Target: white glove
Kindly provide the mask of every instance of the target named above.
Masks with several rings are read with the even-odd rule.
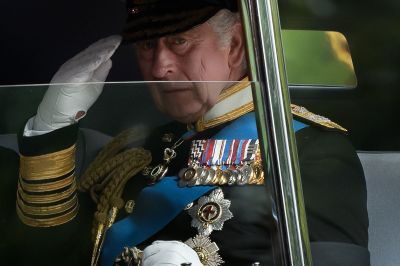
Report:
[[[202,265],[196,252],[187,245],[182,242],[176,241],[155,241],[151,245],[144,249],[143,253],[142,262],[141,266],[167,265],[172,265],[181,266],[182,263],[191,263],[191,266],[202,266]]]
[[[101,93],[106,79],[112,64],[110,57],[111,57],[121,42],[121,36],[114,35],[107,38],[102,39],[93,44],[63,64],[51,80],[51,84],[44,96],[38,108],[37,114],[33,122],[33,130],[42,131],[50,131],[73,124],[74,123],[85,116],[88,110],[97,99]],[[83,84],[89,82],[100,82],[97,84]]]

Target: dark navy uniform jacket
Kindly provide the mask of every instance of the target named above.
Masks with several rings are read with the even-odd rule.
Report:
[[[366,187],[362,167],[353,146],[343,133],[314,126],[309,126],[297,131],[296,137],[309,232],[315,265],[368,265],[368,219],[366,205]],[[63,225],[47,228],[35,228],[24,225],[15,214],[16,189],[18,174],[18,157],[15,153],[1,148],[1,185],[0,189],[1,205],[0,235],[4,236],[0,241],[0,257],[2,265],[89,265],[92,250],[91,233],[92,222],[95,206],[88,195],[83,193],[79,195],[80,210],[76,218]],[[262,265],[273,265],[271,239],[271,230],[273,223],[271,208],[271,197],[264,186],[239,186],[223,187],[225,198],[231,201],[230,209],[235,217],[225,222],[223,230],[213,232],[210,237],[220,248],[220,254],[226,265],[249,265],[257,260]],[[78,130],[77,124],[40,136],[20,139],[20,152],[25,155],[39,155],[62,150],[78,142],[77,165],[78,176],[110,137],[90,130]],[[190,226],[191,217],[183,210],[170,224],[138,246],[142,248],[156,240],[185,240],[196,235],[196,229]],[[151,151],[155,164],[162,161],[162,151],[171,144],[160,141],[163,134],[172,132],[177,137],[186,131],[186,125],[172,123],[153,132],[144,146]],[[186,142],[177,149],[177,157],[172,161],[169,172],[176,173],[187,164],[190,143]],[[146,184],[142,176],[136,176],[129,181],[125,188],[124,195],[125,200],[135,199],[136,195]],[[231,122],[200,132],[195,138],[202,139],[210,138]],[[121,219],[129,215],[122,210],[117,219]]]

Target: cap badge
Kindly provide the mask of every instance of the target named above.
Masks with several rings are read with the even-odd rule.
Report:
[[[133,16],[134,15],[140,13],[140,9],[136,7],[135,7],[131,9],[130,12]]]

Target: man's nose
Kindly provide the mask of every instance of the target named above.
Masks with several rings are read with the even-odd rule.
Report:
[[[164,41],[164,38],[160,38],[157,42],[157,44],[154,53],[152,70],[152,74],[155,79],[164,79],[166,78],[173,73],[175,64],[175,59],[174,61],[175,56],[174,54],[169,48]]]

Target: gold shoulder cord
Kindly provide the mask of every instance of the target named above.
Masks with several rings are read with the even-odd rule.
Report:
[[[140,135],[135,129],[129,129],[116,136],[110,143],[105,146],[88,168],[80,180],[78,186],[78,190],[90,192],[91,198],[97,205],[97,210],[94,215],[92,234],[94,244],[91,261],[91,265],[97,265],[100,253],[107,231],[114,222],[119,210],[125,205],[122,196],[126,183],[134,176],[151,163],[151,156],[150,152],[141,148],[124,149],[128,144],[137,140]]]
[[[66,223],[75,217],[79,209],[77,198],[74,172],[75,162],[75,144],[73,146],[58,152],[37,156],[20,156],[20,173],[18,183],[16,208],[18,217],[25,224],[34,227],[50,227],[60,225]]]

